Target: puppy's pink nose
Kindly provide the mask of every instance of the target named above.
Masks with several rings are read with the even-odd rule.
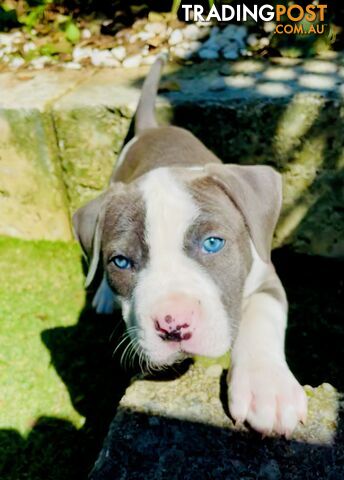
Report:
[[[156,308],[156,313],[153,317],[155,329],[163,340],[179,342],[183,340],[187,340],[191,338],[194,325],[200,316],[200,302],[197,300],[181,294],[174,294],[165,299],[158,304]]]

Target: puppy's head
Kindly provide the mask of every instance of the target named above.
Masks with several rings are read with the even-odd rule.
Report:
[[[123,316],[131,335],[150,362],[159,366],[170,364],[186,355],[220,356],[229,349],[235,328],[240,318],[244,283],[252,264],[251,242],[263,261],[269,262],[272,235],[281,207],[281,183],[279,175],[267,166],[247,167],[210,164],[197,170],[178,167],[156,169],[141,177],[131,184],[113,183],[105,193],[76,212],[73,219],[74,228],[82,247],[91,261],[87,282],[91,282],[99,261],[103,262],[108,282],[122,304]]]

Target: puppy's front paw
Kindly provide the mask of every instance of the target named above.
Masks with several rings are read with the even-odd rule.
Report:
[[[241,423],[246,421],[256,430],[264,434],[269,434],[273,432],[289,437],[299,422],[305,422],[307,414],[307,399],[306,394],[289,369],[286,363],[252,362],[237,362],[229,374],[229,409],[234,420]]]

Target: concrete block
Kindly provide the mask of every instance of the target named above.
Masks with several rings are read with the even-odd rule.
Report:
[[[262,466],[267,467],[270,456],[276,459],[277,469],[287,462],[288,468],[297,468],[299,472],[307,469],[304,465],[300,471],[300,456],[308,466],[307,471],[312,467],[318,453],[321,458],[327,454],[318,452],[320,445],[329,445],[333,442],[338,421],[339,395],[331,385],[323,384],[317,388],[305,387],[309,401],[309,413],[306,425],[298,427],[292,436],[292,441],[287,443],[277,438],[270,442],[251,432],[245,426],[235,426],[225,412],[226,408],[224,404],[226,396],[223,392],[222,365],[214,362],[207,366],[196,362],[183,376],[171,380],[137,379],[127,390],[121,401],[105,442],[90,476],[90,480],[109,480],[113,478],[135,478],[139,469],[144,478],[166,478],[166,472],[173,473],[176,478],[207,478],[203,475],[206,470],[208,478],[243,478],[244,470],[248,478],[255,478]],[[280,477],[264,477],[257,478],[281,478]],[[237,471],[239,465],[242,471]],[[268,459],[265,452],[269,452]]]
[[[68,240],[72,238],[67,199],[58,161],[58,154],[53,123],[50,115],[37,110],[1,109],[0,117],[0,234],[30,239]]]

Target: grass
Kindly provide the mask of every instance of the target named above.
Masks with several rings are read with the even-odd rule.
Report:
[[[95,318],[85,305],[85,298],[79,247],[75,244],[44,242],[27,242],[19,240],[0,238],[0,346],[0,480],[43,479],[62,480],[84,478],[92,465],[110,419],[126,384],[123,374],[112,359],[109,337],[115,325],[109,319]]]
[[[1,428],[14,428],[25,436],[41,414],[67,419],[77,427],[81,426],[84,420],[72,407],[66,387],[61,381],[51,363],[50,355],[40,336],[41,331],[58,326],[65,327],[75,324],[84,303],[84,297],[78,249],[75,245],[23,242],[16,240],[1,239],[0,244],[0,267],[2,279],[0,286],[0,309],[1,313],[0,336],[1,347],[0,360],[1,381],[0,402],[2,407],[0,411]]]

